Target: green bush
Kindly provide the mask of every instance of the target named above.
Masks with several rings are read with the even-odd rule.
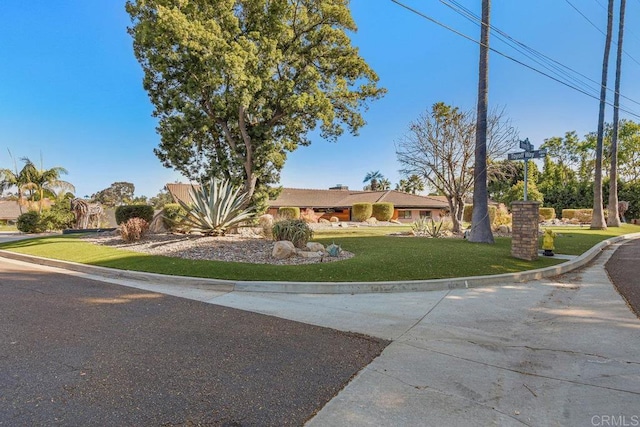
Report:
[[[127,221],[132,218],[139,218],[143,219],[149,223],[152,221],[154,214],[154,210],[153,206],[149,205],[124,205],[122,206],[118,206],[115,211],[116,223],[119,225]]]
[[[548,221],[553,219],[556,218],[555,209],[551,207],[540,207],[539,210],[539,215]]]
[[[35,211],[30,211],[20,215],[17,219],[17,229],[22,232],[27,233],[38,233],[43,231],[40,227],[40,214]]]
[[[297,248],[304,248],[309,240],[313,237],[313,231],[304,220],[296,219],[284,219],[286,220],[279,221],[274,224],[272,228],[272,233],[274,240],[279,241],[287,240],[292,242]]]
[[[361,222],[365,221],[371,217],[373,213],[373,207],[371,203],[354,203],[352,207],[352,216],[353,220]]]
[[[472,222],[473,205],[471,204],[469,205],[465,205],[463,211],[463,222]],[[496,222],[497,207],[493,205],[488,206],[490,222],[492,226]]]
[[[172,230],[178,228],[182,220],[187,214],[186,210],[177,203],[169,203],[164,205],[162,214],[163,216],[163,221],[166,228]]]
[[[298,207],[280,207],[278,210],[278,215],[283,218],[294,219],[299,219],[300,217],[300,208]]]
[[[393,217],[394,211],[394,207],[393,203],[384,202],[380,203],[374,203],[372,206],[372,216],[379,221],[389,221]]]
[[[561,215],[562,219],[569,220],[574,218],[576,213],[577,209],[562,209]]]
[[[70,202],[67,200],[54,204],[49,210],[45,210],[40,214],[39,227],[37,227],[43,231],[56,231],[74,227],[75,217],[74,213],[70,209]]]

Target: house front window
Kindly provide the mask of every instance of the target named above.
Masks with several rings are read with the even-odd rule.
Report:
[[[398,219],[411,219],[412,217],[412,212],[409,210],[399,210],[398,213]]]
[[[422,210],[418,212],[420,213],[419,214],[420,218],[432,218],[432,211],[426,210]]]

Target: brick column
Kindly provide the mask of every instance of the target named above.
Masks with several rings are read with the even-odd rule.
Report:
[[[539,238],[538,231],[540,202],[534,201],[520,201],[511,203],[512,217],[512,240],[511,255],[516,258],[532,261],[538,258],[538,250]]]

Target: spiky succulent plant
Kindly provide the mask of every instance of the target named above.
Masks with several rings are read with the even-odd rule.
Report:
[[[247,194],[241,191],[240,187],[235,187],[227,180],[220,180],[213,178],[206,184],[202,184],[198,187],[192,186],[189,192],[192,203],[188,204],[183,201],[177,200],[187,213],[182,216],[182,224],[188,227],[193,231],[198,231],[208,235],[223,235],[232,227],[255,216],[255,212],[252,207],[244,208],[247,198]]]

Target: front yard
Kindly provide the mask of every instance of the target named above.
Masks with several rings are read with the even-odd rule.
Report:
[[[57,236],[5,243],[0,245],[1,249],[27,254],[113,268],[177,275],[236,280],[292,281],[380,281],[433,279],[517,272],[544,267],[560,263],[560,259],[543,257],[531,262],[516,259],[510,256],[511,238],[499,237],[494,245],[474,244],[461,239],[436,239],[390,236],[385,234],[399,231],[400,227],[365,227],[355,228],[320,230],[313,239],[326,245],[334,242],[356,255],[351,259],[337,262],[300,265],[276,265],[184,259],[140,253],[91,244],[75,236]],[[556,239],[556,253],[578,255],[604,239],[623,234],[640,232],[640,227],[626,224],[618,229],[599,231],[576,227],[558,227],[553,229],[562,235]]]

